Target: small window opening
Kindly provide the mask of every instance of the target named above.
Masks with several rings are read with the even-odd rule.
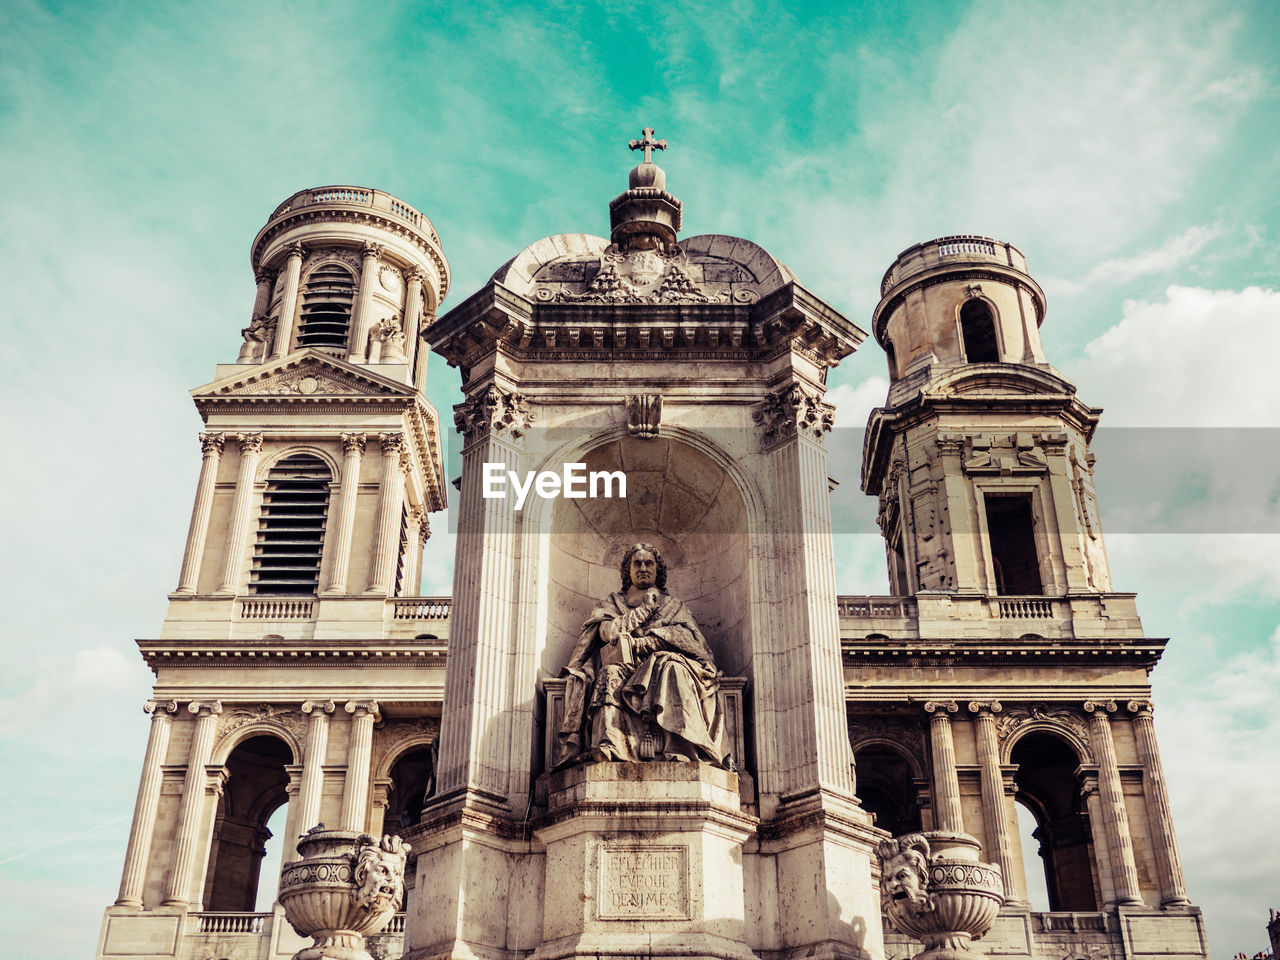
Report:
[[[875,815],[875,826],[897,836],[920,831],[922,826],[919,796],[910,764],[904,757],[892,748],[876,744],[869,744],[857,749],[854,754],[857,794],[863,809]]]
[[[312,271],[302,291],[301,317],[297,344],[298,348],[309,347],[325,348],[333,352],[346,352],[356,290],[354,276],[344,266],[332,263],[319,265]]]
[[[308,455],[295,455],[280,461],[269,473],[260,516],[250,583],[250,592],[256,594],[315,595],[318,586],[331,476],[328,467],[319,458]]]
[[[1034,532],[1034,524],[1030,495],[1017,496],[986,496],[985,501],[990,547],[998,594],[1018,596],[1043,595]]]
[[[891,380],[896,379],[898,375],[895,350],[892,341],[886,341],[885,349],[887,358],[889,374]]]
[[[890,567],[891,593],[896,596],[906,596],[910,593],[907,576],[907,572],[901,526],[895,532],[890,544]]]
[[[974,299],[966,302],[960,310],[960,320],[966,358],[969,363],[996,362],[1000,360],[996,336],[995,323],[990,309],[983,301]]]

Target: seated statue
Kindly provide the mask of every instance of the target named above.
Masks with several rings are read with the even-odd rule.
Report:
[[[561,747],[559,764],[605,761],[704,761],[732,770],[731,760],[724,746],[723,720],[717,695],[719,674],[706,641],[685,603],[666,593],[667,568],[655,547],[638,543],[627,550],[620,565],[621,590],[609,595],[592,610],[566,668],[565,713],[558,735]]]

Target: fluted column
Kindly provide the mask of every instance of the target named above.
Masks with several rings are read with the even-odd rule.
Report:
[[[1135,860],[1120,776],[1110,727],[1109,714],[1117,709],[1115,702],[1086,701],[1083,707],[1089,719],[1090,744],[1098,767],[1100,805],[1110,858],[1111,870],[1115,887],[1115,902],[1122,904],[1141,903]]]
[[[929,701],[923,705],[930,718],[931,751],[934,780],[933,798],[936,830],[963,832],[964,828],[954,747],[949,714],[958,712],[958,705],[953,701]]]
[[[1172,817],[1154,728],[1152,702],[1144,700],[1136,700],[1128,702],[1128,708],[1133,716],[1133,725],[1139,754],[1144,770],[1144,795],[1157,864],[1159,886],[1162,906],[1182,906],[1190,903],[1186,890],[1183,870],[1174,832]]]
[[[1003,771],[1001,767],[994,715],[1003,709],[998,701],[986,702],[970,702],[968,706],[975,719],[977,755],[980,769],[980,782],[985,832],[990,848],[985,851],[988,859],[994,859],[1001,868],[1006,901],[1017,901],[1013,854],[1005,795]]]
[[[314,827],[318,821],[323,789],[323,767],[326,756],[330,717],[335,711],[335,702],[307,700],[300,707],[309,718],[301,782],[299,789],[296,823],[296,832],[299,836]],[[286,863],[300,857],[292,844],[285,852]]]
[[[407,520],[407,546],[403,579],[399,595],[408,597],[420,595],[421,565],[422,553],[425,542],[429,535],[428,516],[423,508],[415,506],[409,510]]]
[[[163,774],[163,766],[170,737],[172,720],[178,708],[177,701],[151,701],[144,705],[144,710],[153,716],[145,754],[119,892],[116,904],[122,906],[141,907],[146,870],[152,842]]]
[[[360,468],[367,437],[362,433],[345,433],[341,435],[344,452],[341,484],[338,499],[333,537],[333,557],[325,593],[341,594],[346,592],[356,505],[358,500]]]
[[[382,460],[376,530],[370,565],[370,575],[367,594],[390,595],[395,564],[395,555],[399,545],[399,535],[404,491],[403,460],[406,456],[403,434],[398,433],[378,434],[382,452]]]
[[[218,717],[222,710],[221,701],[194,701],[189,704],[188,710],[197,717],[190,751],[178,814],[178,823],[169,872],[165,905],[184,905],[190,903],[190,886],[202,813],[206,794],[206,767],[210,759]]]
[[[297,307],[301,266],[305,251],[303,244],[296,242],[289,247],[285,268],[285,280],[275,338],[271,354],[272,359],[282,356],[288,352],[291,343],[294,318]]]
[[[352,701],[345,705],[346,712],[352,715],[352,727],[350,737],[341,818],[341,830],[364,830],[368,813],[371,750],[374,724],[379,717],[379,707],[375,701],[358,702]]]
[[[264,269],[255,273],[256,291],[251,319],[268,314],[270,303],[270,297],[275,276],[275,271]]]
[[[414,366],[421,344],[420,332],[423,300],[423,288],[426,277],[422,269],[413,269],[408,276],[404,313],[404,324],[406,359],[411,377],[414,372]]]
[[[219,594],[236,594],[245,552],[255,493],[255,483],[257,467],[261,457],[263,438],[261,434],[238,434],[237,438],[240,451],[240,459],[228,538],[218,590]]]
[[[367,361],[370,335],[373,323],[372,308],[373,289],[377,279],[379,259],[383,248],[381,244],[367,242],[363,245],[361,273],[354,314],[354,335],[348,360],[362,363]]]
[[[193,594],[197,591],[200,571],[205,548],[215,489],[218,469],[224,446],[224,435],[219,433],[201,433],[200,437],[203,459],[176,593]]]

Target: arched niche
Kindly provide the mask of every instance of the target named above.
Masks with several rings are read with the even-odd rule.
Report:
[[[579,458],[588,471],[623,471],[627,478],[627,498],[557,499],[551,511],[547,557],[548,619],[542,669],[555,677],[567,661],[595,602],[620,588],[620,562],[628,546],[647,541],[659,550],[668,567],[667,591],[687,603],[707,638],[719,669],[726,675],[751,676],[748,516],[744,497],[726,469],[690,443],[674,438],[642,439],[627,437],[605,440]]]

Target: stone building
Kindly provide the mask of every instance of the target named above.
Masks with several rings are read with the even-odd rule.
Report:
[[[1046,301],[1016,247],[982,237],[948,237],[907,249],[886,273],[871,329],[888,356],[892,387],[866,429],[862,489],[879,500],[892,596],[837,596],[828,503],[826,375],[867,336],[756,243],[718,234],[679,239],[681,206],[648,154],[664,145],[646,132],[628,189],[610,203],[611,238],[565,233],[530,244],[460,305],[436,318],[450,280],[439,237],[423,214],[380,191],[338,186],[298,192],[274,212],[251,246],[258,293],[238,358],[192,395],[205,424],[203,458],[183,562],[160,636],[138,642],[156,677],[150,734],[118,898],[105,912],[98,957],[283,960],[305,945],[275,909],[255,912],[268,819],[286,802],[285,847],[313,825],[402,834],[415,849],[405,911],[372,946],[380,956],[556,960],[587,955],[884,958],[916,951],[881,919],[875,846],[886,831],[961,830],[1003,871],[1005,902],[985,949],[1008,958],[1207,957],[1200,912],[1187,898],[1154,736],[1149,678],[1166,641],[1144,637],[1132,594],[1113,592],[1095,503],[1089,443],[1100,416],[1046,360],[1038,336]],[[722,677],[712,685],[723,761],[683,763],[643,745],[638,761],[567,763],[557,733],[572,724],[573,676],[564,674],[594,603],[618,589],[619,563],[637,540],[661,553],[671,594],[687,603]],[[462,452],[453,597],[417,597],[428,515],[446,506],[440,421],[424,398],[426,343],[461,373],[465,401],[454,410]],[[1030,909],[1014,803],[1034,813],[1052,910]],[[626,495],[568,496],[565,464],[626,480]],[[563,474],[520,505],[490,486],[507,475]]]

